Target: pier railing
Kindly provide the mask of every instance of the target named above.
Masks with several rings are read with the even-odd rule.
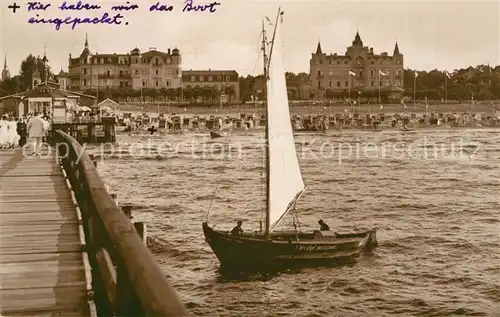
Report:
[[[78,142],[68,134],[58,130],[53,135],[56,149],[74,193],[80,209],[86,238],[86,249],[92,269],[92,283],[99,316],[188,316],[187,311],[176,293],[167,280],[126,215],[122,212],[106,189],[105,185],[98,173],[94,163]]]

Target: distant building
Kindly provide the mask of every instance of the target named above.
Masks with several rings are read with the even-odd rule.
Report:
[[[239,81],[239,74],[234,70],[212,70],[191,70],[182,72],[182,88],[186,89],[199,87],[212,88],[213,93],[219,98],[222,98],[222,102],[237,103],[240,101]]]
[[[181,87],[181,66],[182,60],[180,52],[177,48],[164,52],[158,51],[152,47],[149,51],[143,53],[137,48],[133,49],[130,53],[122,54],[92,54],[89,47],[87,38],[83,50],[79,57],[73,58],[70,53],[69,62],[69,71],[67,75],[66,84],[69,89],[80,91],[114,88],[127,87],[134,89],[149,88],[153,89],[170,88],[177,88]]]
[[[347,90],[352,90],[353,96],[357,96],[357,92],[370,92],[375,93],[379,89],[399,94],[404,86],[403,78],[404,62],[403,55],[399,51],[398,45],[396,42],[392,56],[390,56],[385,52],[378,55],[374,53],[373,49],[363,45],[359,34],[357,32],[351,47],[347,47],[346,55],[329,54],[323,53],[320,42],[317,46],[316,53],[313,53],[310,61],[311,93],[318,99],[324,99],[327,91],[339,92]],[[353,77],[350,72],[354,73]]]
[[[7,56],[5,56],[4,65],[1,75],[1,80],[3,81],[9,79],[10,79],[10,73],[7,67]]]
[[[92,108],[97,106],[97,98],[76,92],[61,89],[58,83],[47,81],[49,82],[37,83],[32,89],[25,92],[2,97],[0,97],[0,114],[8,112],[12,112],[14,116],[18,117],[29,113],[40,112],[45,114],[64,113],[78,106],[85,106]],[[40,79],[35,78],[34,82]]]

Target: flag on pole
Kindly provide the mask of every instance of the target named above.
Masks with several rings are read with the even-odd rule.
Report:
[[[388,75],[380,70],[379,71],[379,75],[384,76]]]
[[[356,76],[356,74],[350,70],[349,71],[349,75]]]
[[[269,17],[265,16],[266,21],[272,26],[273,24],[270,19]]]
[[[416,79],[418,76],[418,74],[415,70],[414,75]]]
[[[445,71],[445,75],[446,75],[448,79],[451,79],[451,76],[448,71]]]

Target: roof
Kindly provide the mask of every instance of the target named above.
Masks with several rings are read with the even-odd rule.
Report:
[[[0,96],[0,100],[2,100],[10,98],[23,98],[23,94],[25,93],[20,92],[22,93],[18,93],[5,96],[1,97]]]
[[[108,98],[103,101],[99,103],[98,102],[98,107],[104,106],[108,105],[119,106],[119,103],[118,103],[111,99]]]
[[[24,96],[26,98],[67,98],[68,94],[65,92],[61,90],[51,88],[47,86],[41,86],[25,93]]]
[[[67,73],[65,72],[61,69],[62,70],[58,73],[59,74],[57,75],[62,77],[63,76],[67,76]]]
[[[184,70],[182,71],[182,75],[196,76],[197,75],[234,75],[238,76],[238,73],[234,70],[214,70],[208,69],[210,70]]]
[[[92,99],[97,99],[97,97],[90,95],[88,95],[84,94],[71,91],[67,90],[66,92],[71,94],[74,95],[82,97],[84,97]]]

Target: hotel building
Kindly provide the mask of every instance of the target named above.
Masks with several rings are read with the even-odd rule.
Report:
[[[134,89],[149,88],[153,89],[170,88],[181,88],[181,69],[182,59],[178,48],[170,49],[166,52],[157,51],[154,47],[146,52],[142,52],[137,48],[133,49],[130,53],[122,54],[92,54],[89,47],[87,38],[83,50],[79,57],[73,58],[71,53],[69,57],[69,71],[65,80],[64,76],[67,74],[59,74],[59,79],[65,81],[65,85],[71,90],[82,91],[111,88],[128,87]]]
[[[348,47],[345,55],[329,54],[323,53],[320,42],[317,46],[316,53],[313,53],[310,62],[311,92],[316,99],[324,99],[327,91],[330,90],[335,94],[344,91],[353,91],[352,96],[357,97],[358,92],[371,92],[375,93],[379,90],[388,91],[393,96],[401,93],[404,86],[403,78],[404,64],[403,54],[399,52],[398,44],[396,42],[392,56],[385,52],[379,54],[375,54],[373,48],[364,46],[359,34],[360,33],[356,33],[352,46]]]

